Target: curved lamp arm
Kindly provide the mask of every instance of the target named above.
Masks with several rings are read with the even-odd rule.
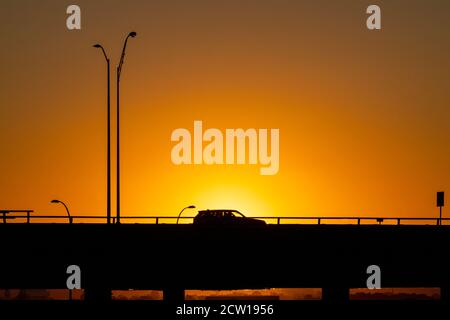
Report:
[[[176,224],[178,224],[180,216],[181,216],[182,212],[186,209],[193,209],[196,207],[193,205],[189,205],[191,206],[188,206],[182,209],[177,218]]]
[[[70,214],[70,212],[67,206],[63,201],[57,200],[52,200],[51,203],[58,203],[62,204],[65,208],[69,219],[69,222],[71,225],[73,220]]]
[[[117,68],[117,81],[121,80],[120,79],[121,72],[124,61],[126,49],[127,42],[129,37],[134,37],[138,34],[137,33],[133,31],[128,34],[124,42],[124,44],[120,60],[119,64]]]

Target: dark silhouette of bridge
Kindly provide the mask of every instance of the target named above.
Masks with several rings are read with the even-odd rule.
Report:
[[[450,226],[431,219],[328,217],[282,218],[276,217],[264,218],[275,223],[266,226],[250,227],[237,226],[217,227],[198,226],[190,224],[161,224],[168,217],[145,217],[155,223],[132,224],[62,223],[32,223],[37,217],[17,216],[13,220],[0,224],[0,234],[2,262],[0,266],[0,288],[21,288],[25,289],[46,288],[66,288],[66,267],[74,264],[80,266],[82,285],[87,300],[109,300],[112,290],[164,290],[164,300],[177,301],[184,299],[184,289],[202,289],[207,290],[226,289],[289,288],[322,288],[323,300],[344,301],[349,300],[349,288],[366,288],[367,275],[366,270],[369,265],[378,265],[381,269],[381,287],[441,287],[441,299],[449,302],[450,276],[450,262],[447,255],[450,238]],[[315,224],[292,224],[293,219],[312,220]],[[9,223],[24,217],[28,223]],[[39,216],[43,219],[61,219],[66,217]],[[89,217],[75,217],[74,222],[81,218],[88,222]]]

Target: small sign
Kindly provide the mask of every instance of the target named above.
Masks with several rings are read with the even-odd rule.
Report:
[[[437,207],[443,207],[444,205],[444,192],[437,192]]]

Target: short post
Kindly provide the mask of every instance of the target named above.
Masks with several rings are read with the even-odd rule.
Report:
[[[439,225],[442,225],[442,208],[444,205],[444,193],[442,190],[441,192],[437,192],[437,201],[436,203],[439,208],[440,213],[439,216]]]

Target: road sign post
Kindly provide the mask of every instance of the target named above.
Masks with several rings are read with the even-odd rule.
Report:
[[[437,207],[439,207],[440,214],[439,219],[439,225],[442,225],[442,208],[444,205],[444,193],[442,190],[441,192],[437,192]]]

